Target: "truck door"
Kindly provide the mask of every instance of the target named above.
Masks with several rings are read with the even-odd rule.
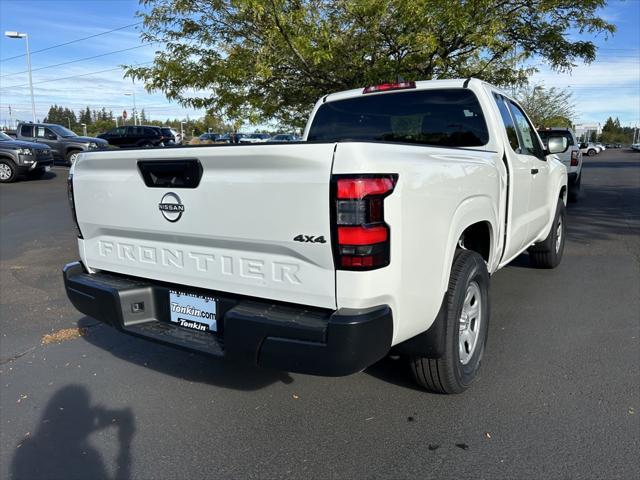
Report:
[[[35,126],[35,135],[37,139],[38,143],[42,143],[48,145],[51,149],[56,155],[56,157],[60,157],[64,158],[63,142],[58,141],[58,136],[50,129],[44,126]]]
[[[513,116],[520,140],[520,156],[525,158],[529,161],[531,176],[531,188],[529,198],[527,244],[535,240],[546,226],[550,217],[548,188],[549,180],[549,166],[544,153],[544,149],[535,130],[521,108],[512,101],[508,101],[509,108]]]
[[[501,95],[494,93],[494,97],[506,132],[505,159],[507,163],[509,179],[509,185],[507,203],[506,236],[502,260],[509,260],[521,250],[527,238],[529,220],[528,216],[530,192],[532,183],[530,160],[528,156],[519,154],[521,149],[520,142],[515,123],[507,105],[508,100]]]

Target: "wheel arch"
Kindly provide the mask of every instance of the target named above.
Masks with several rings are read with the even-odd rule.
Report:
[[[441,282],[441,287],[442,296],[446,292],[456,249],[462,246],[467,249],[475,251],[481,255],[487,264],[490,273],[494,270],[493,266],[496,262],[495,255],[497,250],[496,245],[496,235],[498,223],[498,211],[494,201],[488,195],[469,197],[460,203],[453,216],[446,246],[444,267]]]

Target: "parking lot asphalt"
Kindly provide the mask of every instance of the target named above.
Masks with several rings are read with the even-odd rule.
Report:
[[[640,478],[640,154],[625,150],[609,150],[585,160],[582,197],[568,208],[569,231],[563,262],[556,270],[532,270],[525,254],[492,277],[492,314],[488,348],[477,382],[464,394],[453,396],[434,395],[415,389],[404,361],[389,357],[361,373],[341,378],[323,378],[238,366],[128,337],[75,311],[66,298],[60,272],[64,263],[77,259],[75,235],[66,200],[66,167],[57,167],[44,179],[0,185],[0,478],[92,479],[251,478]]]

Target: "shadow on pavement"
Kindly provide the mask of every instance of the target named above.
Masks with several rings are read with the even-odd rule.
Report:
[[[47,180],[51,180],[57,177],[57,174],[52,170],[45,173],[40,177],[32,177],[26,174],[17,176],[16,181],[20,183],[29,183],[46,182]]]
[[[637,237],[639,233],[638,224],[638,217],[640,213],[640,191],[634,186],[605,186],[583,185],[583,191],[577,203],[569,205],[567,212],[568,216],[568,240],[587,244],[595,240],[605,240],[615,236],[628,236]],[[585,179],[588,179],[589,172],[585,172]]]
[[[127,335],[107,325],[101,324],[89,317],[84,317],[78,323],[78,327],[83,328],[90,327],[83,337],[86,341],[97,347],[110,353],[116,357],[145,369],[149,369],[184,380],[212,385],[235,390],[248,391],[258,390],[278,382],[289,384],[293,382],[293,378],[286,372],[239,364],[231,361],[189,352]]]
[[[425,391],[418,386],[412,375],[408,359],[401,356],[387,356],[365,370],[365,373],[386,383],[413,390],[423,392]]]
[[[131,456],[131,444],[135,431],[135,422],[131,409],[109,410],[97,405],[91,406],[89,393],[84,386],[71,385],[58,390],[49,401],[39,422],[36,433],[19,444],[12,461],[11,470],[12,478],[16,480],[59,479],[87,479],[98,480],[111,478],[107,471],[99,451],[94,448],[89,441],[89,437],[96,431],[109,428],[117,431],[119,447],[117,461],[117,470],[113,478],[117,480],[126,480],[130,478]]]

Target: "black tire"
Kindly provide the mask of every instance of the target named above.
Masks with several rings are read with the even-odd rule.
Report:
[[[566,236],[566,216],[564,202],[559,198],[557,205],[555,216],[549,233],[545,240],[529,248],[529,253],[530,263],[537,268],[546,268],[548,269],[557,267],[561,262],[565,244]],[[558,242],[558,235],[560,235],[560,239]]]
[[[589,157],[595,156],[598,152],[594,149],[589,149],[587,153]]]
[[[46,172],[47,171],[43,168],[38,168],[28,172],[27,175],[29,178],[36,179],[42,178]]]
[[[139,144],[140,148],[150,148],[154,146],[151,142],[147,141],[143,141],[140,145]]]
[[[575,182],[569,184],[568,196],[568,200],[570,203],[574,203],[577,201],[581,191],[581,172],[580,175]]]
[[[490,315],[489,296],[489,277],[484,259],[476,252],[460,249],[455,254],[447,291],[443,305],[445,326],[445,345],[444,354],[439,358],[432,358],[413,356],[410,360],[413,375],[418,385],[434,393],[449,394],[461,393],[468,388],[476,377],[486,345]],[[460,332],[461,320],[465,299],[473,284],[477,286],[469,305],[476,305],[479,297],[478,316],[467,320],[469,326],[476,324],[478,330],[474,348],[466,353],[469,357],[464,365],[461,360]]]
[[[65,159],[68,164],[68,165],[72,165],[74,163],[76,158],[78,154],[82,153],[82,150],[69,150],[65,155]]]
[[[0,183],[9,183],[14,182],[17,176],[17,170],[16,166],[12,160],[4,158],[0,158]]]

